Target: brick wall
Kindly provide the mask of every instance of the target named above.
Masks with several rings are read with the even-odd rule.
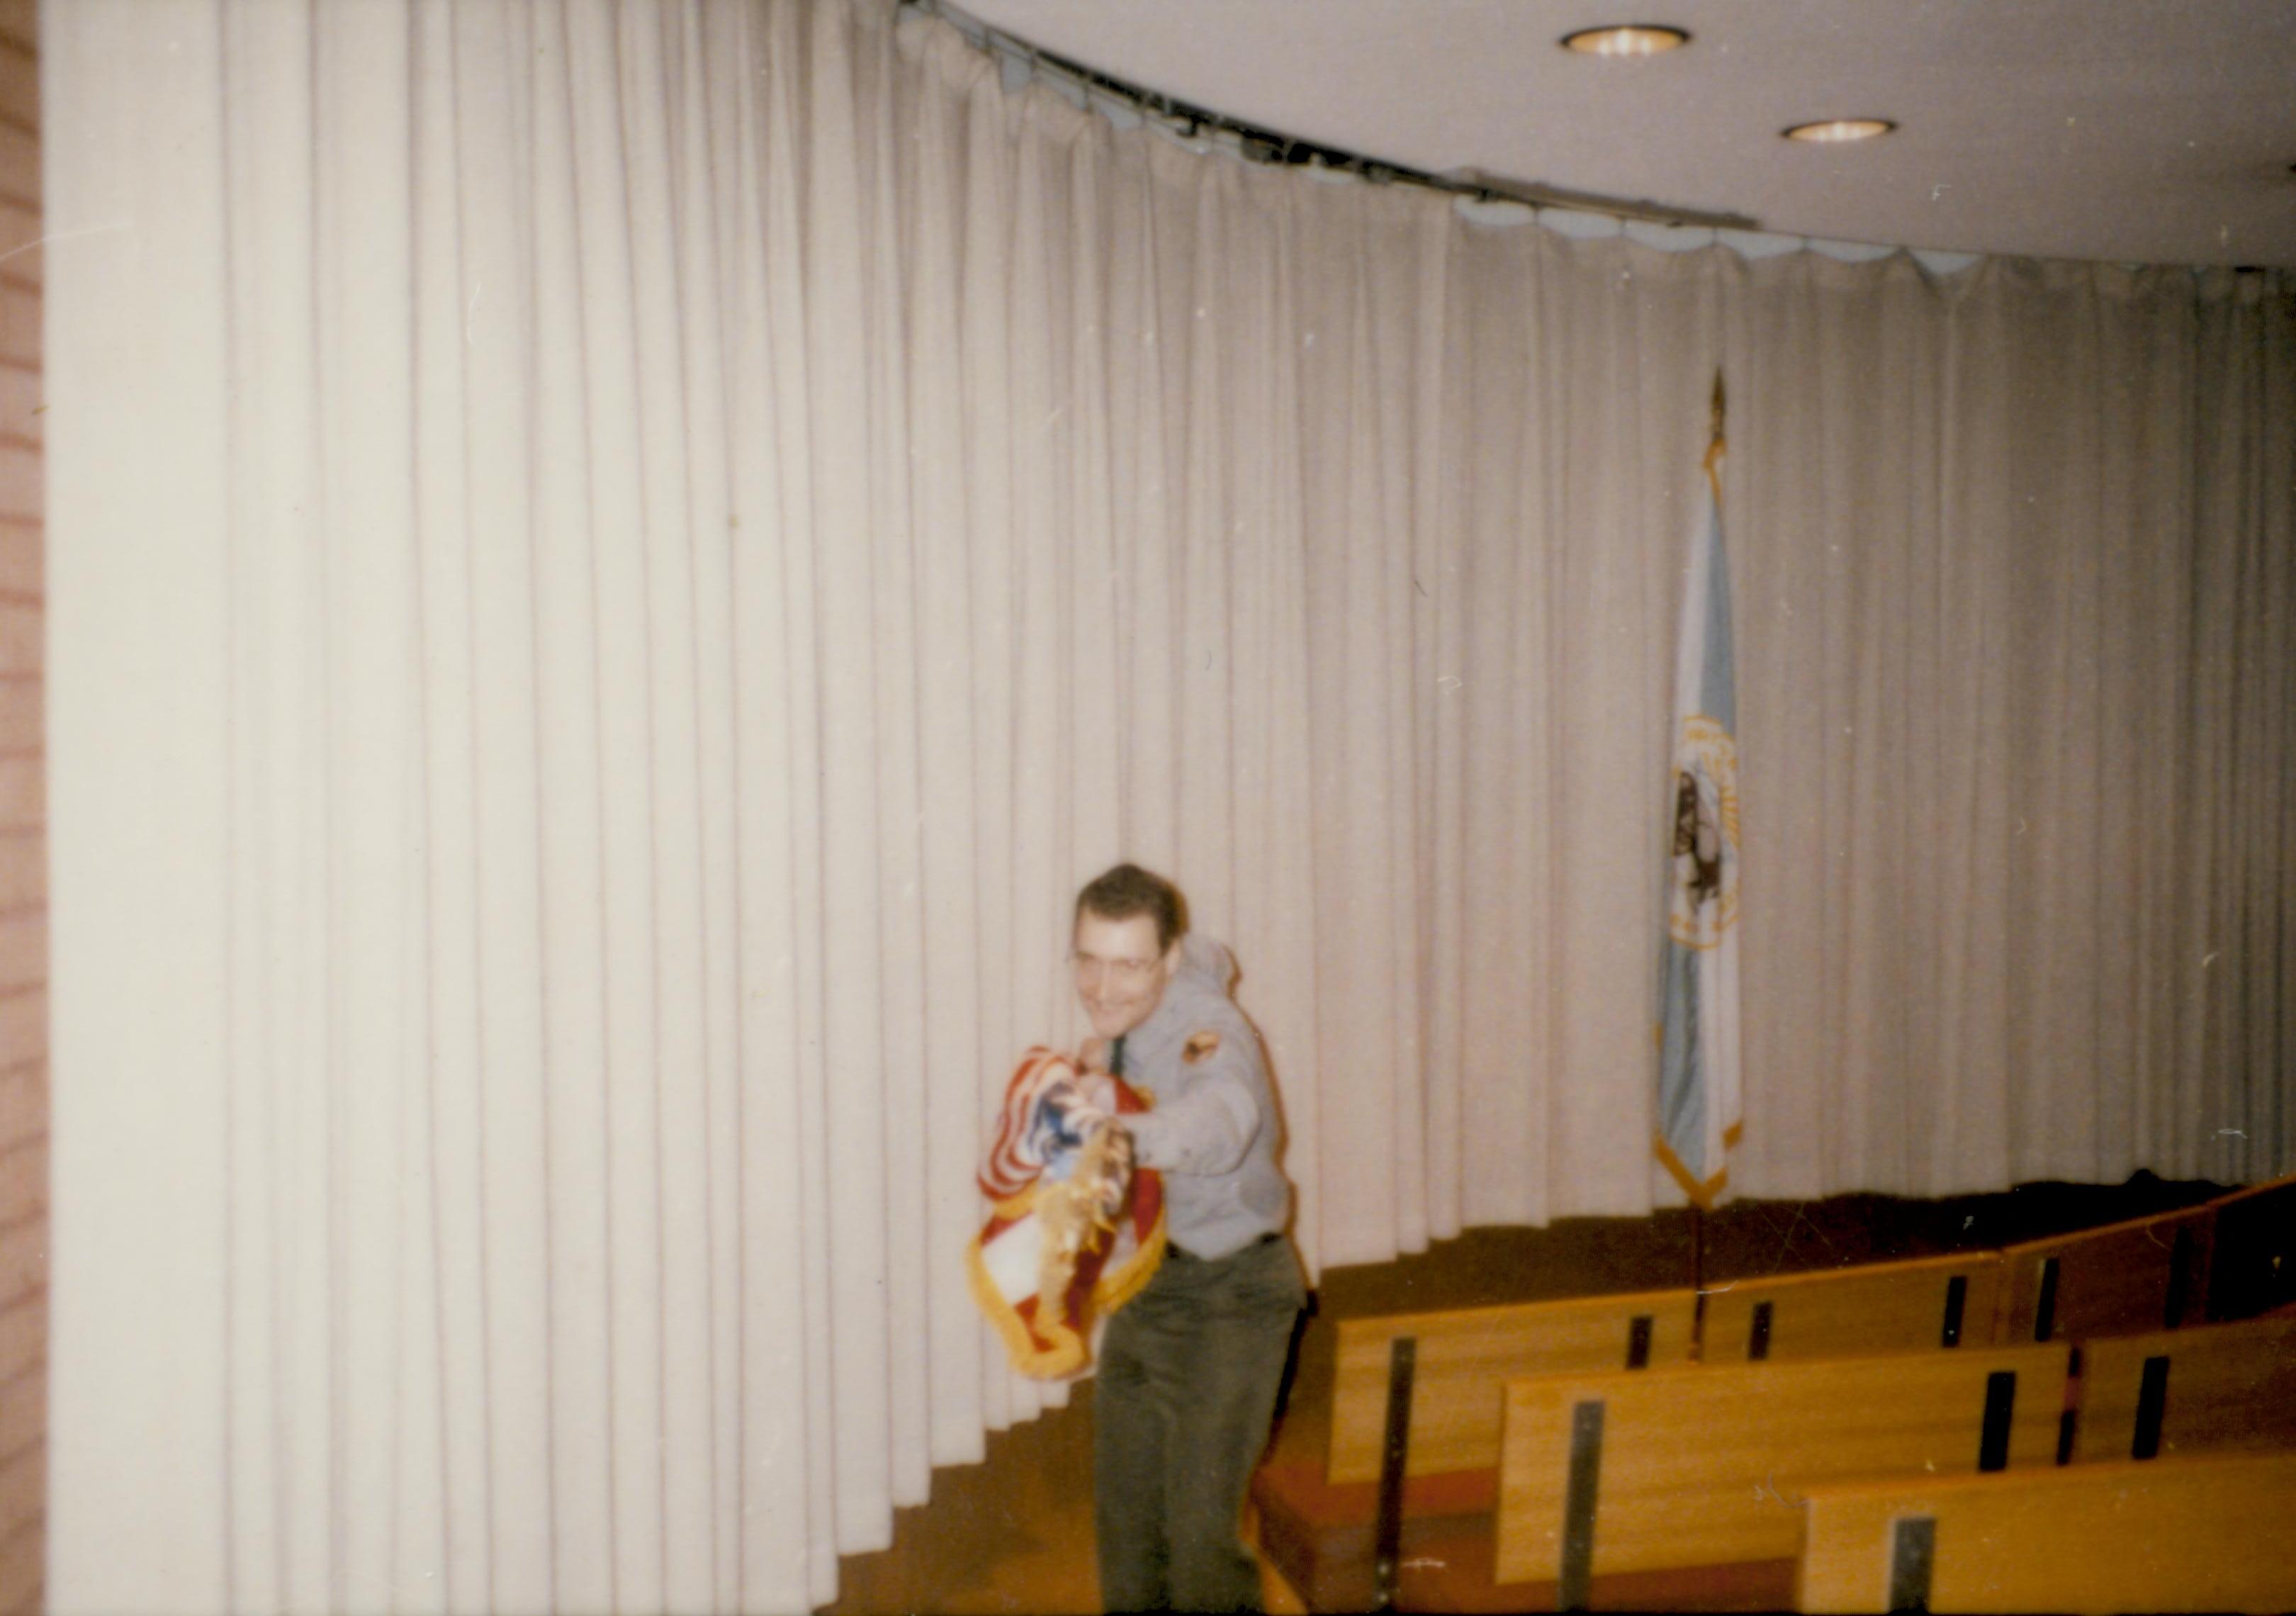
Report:
[[[43,1595],[46,1410],[48,1136],[46,882],[43,702],[44,580],[41,442],[41,184],[35,0],[0,0],[0,1612],[37,1610]]]

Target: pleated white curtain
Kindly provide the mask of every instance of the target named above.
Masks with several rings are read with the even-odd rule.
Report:
[[[55,1228],[49,1594],[58,1610],[799,1608],[832,1595],[836,1554],[883,1544],[891,1511],[1046,1395],[1007,1374],[961,1278],[983,1125],[1021,1047],[1072,1033],[1060,959],[1074,885],[1119,856],[1170,870],[1238,956],[1283,1088],[1302,1249],[1318,1264],[1382,1259],[1473,1224],[1646,1210],[1670,636],[1715,368],[1729,374],[1745,849],[1746,1193],[1943,1192],[2152,1169],[2236,1180],[2295,1166],[2290,638],[2296,282],[2266,275],[1995,262],[1937,280],[1913,263],[1687,252],[1469,220],[1437,196],[1250,168],[1022,94],[949,29],[870,0],[260,5],[218,0],[80,0],[46,12]]]

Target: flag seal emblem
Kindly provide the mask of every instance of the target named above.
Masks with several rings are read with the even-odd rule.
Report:
[[[1675,755],[1676,789],[1668,929],[1674,941],[1694,949],[1712,949],[1737,920],[1739,903],[1739,818],[1735,743],[1727,727],[1701,714],[1684,720]]]

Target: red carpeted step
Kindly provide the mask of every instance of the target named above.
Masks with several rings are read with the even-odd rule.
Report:
[[[1375,1587],[1374,1558],[1377,1489],[1375,1482],[1330,1484],[1320,1464],[1276,1461],[1265,1465],[1255,1478],[1251,1495],[1259,1510],[1260,1550],[1312,1611],[1359,1610],[1371,1606]],[[1424,1554],[1439,1538],[1480,1531],[1485,1540],[1483,1563],[1487,1577],[1490,1560],[1488,1544],[1496,1497],[1496,1472],[1486,1469],[1409,1478],[1405,1486],[1402,1555],[1406,1562]]]

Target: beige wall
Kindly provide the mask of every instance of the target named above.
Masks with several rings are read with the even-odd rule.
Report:
[[[42,270],[39,237],[41,194],[35,0],[0,0],[0,1611],[37,1610],[42,1596],[45,1468],[48,1202],[47,951],[43,714],[44,584],[40,431]]]

